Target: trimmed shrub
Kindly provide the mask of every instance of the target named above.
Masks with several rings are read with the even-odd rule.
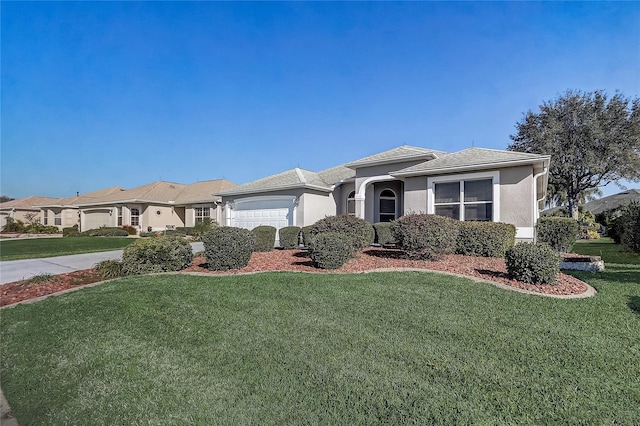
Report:
[[[537,241],[549,244],[551,248],[559,252],[570,252],[574,243],[578,237],[580,228],[578,222],[571,218],[561,217],[540,217],[536,225]]]
[[[302,227],[300,231],[302,239],[302,243],[305,247],[309,247],[311,244],[312,236],[311,231],[313,227],[313,225],[309,225],[309,226]]]
[[[181,270],[190,265],[193,256],[191,246],[185,239],[177,237],[159,237],[148,239],[140,239],[128,246],[124,248],[122,259],[122,270],[123,274],[128,275],[164,272]]]
[[[396,242],[400,245],[410,259],[421,259],[434,260],[439,258],[445,254],[451,254],[455,252],[459,233],[459,222],[451,218],[429,214],[408,214],[391,223],[391,229]]]
[[[96,264],[93,268],[96,272],[100,274],[103,279],[111,279],[119,277],[123,275],[122,271],[123,267],[123,263],[116,260],[105,260]]]
[[[341,267],[352,257],[353,251],[353,244],[350,238],[345,234],[337,232],[321,232],[312,237],[310,256],[316,267],[323,269],[337,269]]]
[[[80,236],[80,233],[78,229],[78,225],[77,224],[72,227],[67,227],[63,228],[62,233],[63,233],[63,237],[75,237]]]
[[[511,224],[496,222],[481,222],[469,221],[459,223],[459,235],[457,241],[457,253],[469,256],[490,257],[504,257],[507,250],[515,244],[516,227]]]
[[[215,270],[220,270],[239,269],[247,265],[255,248],[256,242],[255,235],[248,230],[234,227],[220,227],[203,235],[202,240],[204,244],[205,255],[207,259],[208,269]]]
[[[49,226],[43,225],[39,223],[34,223],[27,225],[25,229],[27,233],[32,234],[55,234],[60,233],[58,227],[54,226]]]
[[[391,228],[391,222],[378,222],[373,225],[375,232],[375,243],[382,245],[390,244],[395,242]]]
[[[280,246],[286,249],[294,249],[299,247],[299,240],[301,228],[296,226],[290,226],[279,229],[279,240]]]
[[[127,231],[121,228],[109,227],[102,227],[100,228],[87,230],[82,232],[81,235],[86,236],[102,236],[125,237],[129,235]]]
[[[560,271],[560,255],[555,251],[546,243],[519,243],[507,251],[505,258],[506,266],[508,273],[511,278],[522,282],[534,284],[554,284]]]
[[[621,237],[620,236],[621,243],[625,248],[636,253],[640,253],[640,203],[636,202],[633,202],[624,208],[620,219]]]
[[[210,218],[204,218],[202,221],[196,222],[195,226],[190,229],[191,235],[195,236],[197,239],[201,239],[203,235],[212,230],[219,227],[218,223]]]
[[[127,231],[128,235],[137,235],[138,232],[136,228],[132,226],[128,225],[125,225],[121,228],[126,231]]]
[[[356,251],[368,246],[374,242],[375,234],[373,226],[365,220],[349,215],[339,215],[335,216],[328,216],[316,222],[312,227],[310,231],[312,237],[320,233],[327,232],[333,232],[342,233],[349,236],[351,240],[353,250]]]
[[[263,252],[270,251],[274,248],[275,244],[275,238],[277,231],[275,227],[266,225],[262,225],[252,229],[251,231],[255,236],[256,240],[255,251],[261,251]]]
[[[21,233],[25,232],[26,228],[24,223],[20,220],[16,220],[10,217],[7,217],[5,226],[2,228],[2,232],[11,233]]]

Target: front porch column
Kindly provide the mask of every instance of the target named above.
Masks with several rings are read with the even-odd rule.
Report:
[[[355,202],[355,216],[362,219],[365,219],[365,210],[366,212],[365,203],[365,198],[366,198],[364,194],[356,194],[354,198]]]

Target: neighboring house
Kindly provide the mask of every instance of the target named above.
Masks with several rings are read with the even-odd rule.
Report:
[[[471,148],[453,153],[405,145],[320,172],[314,172],[297,168],[251,182],[216,194],[222,197],[223,210],[223,224],[251,229],[260,225],[270,225],[279,229],[285,226],[307,226],[328,215],[351,214],[373,223],[391,221],[411,212],[439,214],[461,220],[479,220],[511,223],[516,226],[518,240],[533,240],[535,226],[547,187],[550,156],[489,149]]]
[[[615,209],[623,205],[627,205],[633,201],[640,203],[640,189],[631,189],[616,194],[591,201],[590,201],[580,206],[584,209],[596,215],[602,213],[607,210]],[[566,213],[566,207],[559,206],[549,209],[542,212],[542,215],[550,216],[563,209]]]
[[[6,225],[7,216],[15,220],[19,220],[27,224],[32,222],[36,222],[44,224],[41,209],[37,206],[56,200],[56,198],[35,196],[31,196],[23,198],[0,203],[0,229]]]
[[[75,204],[79,211],[80,229],[85,230],[103,227],[119,227],[127,225],[132,226],[142,231],[156,231],[181,227],[192,227],[197,222],[207,218],[221,222],[221,210],[218,206],[219,197],[214,197],[214,193],[233,188],[237,185],[224,179],[199,182],[187,185],[162,181],[158,181],[128,190],[118,191],[88,200],[83,200]]]

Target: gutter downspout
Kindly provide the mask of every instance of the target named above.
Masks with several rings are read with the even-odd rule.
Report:
[[[536,200],[534,204],[534,217],[536,224],[539,217],[539,202],[545,199],[544,197],[540,199],[536,199],[537,189],[537,179],[542,176],[548,173],[548,167],[544,167],[543,171],[533,176],[533,187],[534,199]],[[534,242],[537,242],[537,237],[535,225],[534,226]]]

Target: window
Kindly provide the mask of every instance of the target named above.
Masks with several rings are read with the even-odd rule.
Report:
[[[435,201],[435,214],[450,217],[458,220],[471,221],[493,221],[493,183],[491,179],[484,179],[480,180],[469,180],[457,182],[434,183]]]
[[[123,209],[120,205],[118,208],[117,206],[117,226],[122,226],[123,224]]]
[[[140,225],[139,220],[140,212],[138,208],[132,208],[130,209],[131,219],[131,226],[138,226]]]
[[[348,196],[347,199],[347,214],[350,215],[355,216],[355,191],[351,191]]]
[[[43,223],[44,225],[48,225],[48,211],[46,208],[43,212]]]
[[[63,225],[62,224],[61,210],[54,212],[54,225],[59,226]]]
[[[195,214],[195,222],[203,222],[205,218],[210,218],[210,208],[208,207],[196,207],[194,208]]]
[[[381,192],[379,199],[379,222],[389,222],[395,220],[396,216],[396,196],[394,192],[390,189],[386,189]]]

